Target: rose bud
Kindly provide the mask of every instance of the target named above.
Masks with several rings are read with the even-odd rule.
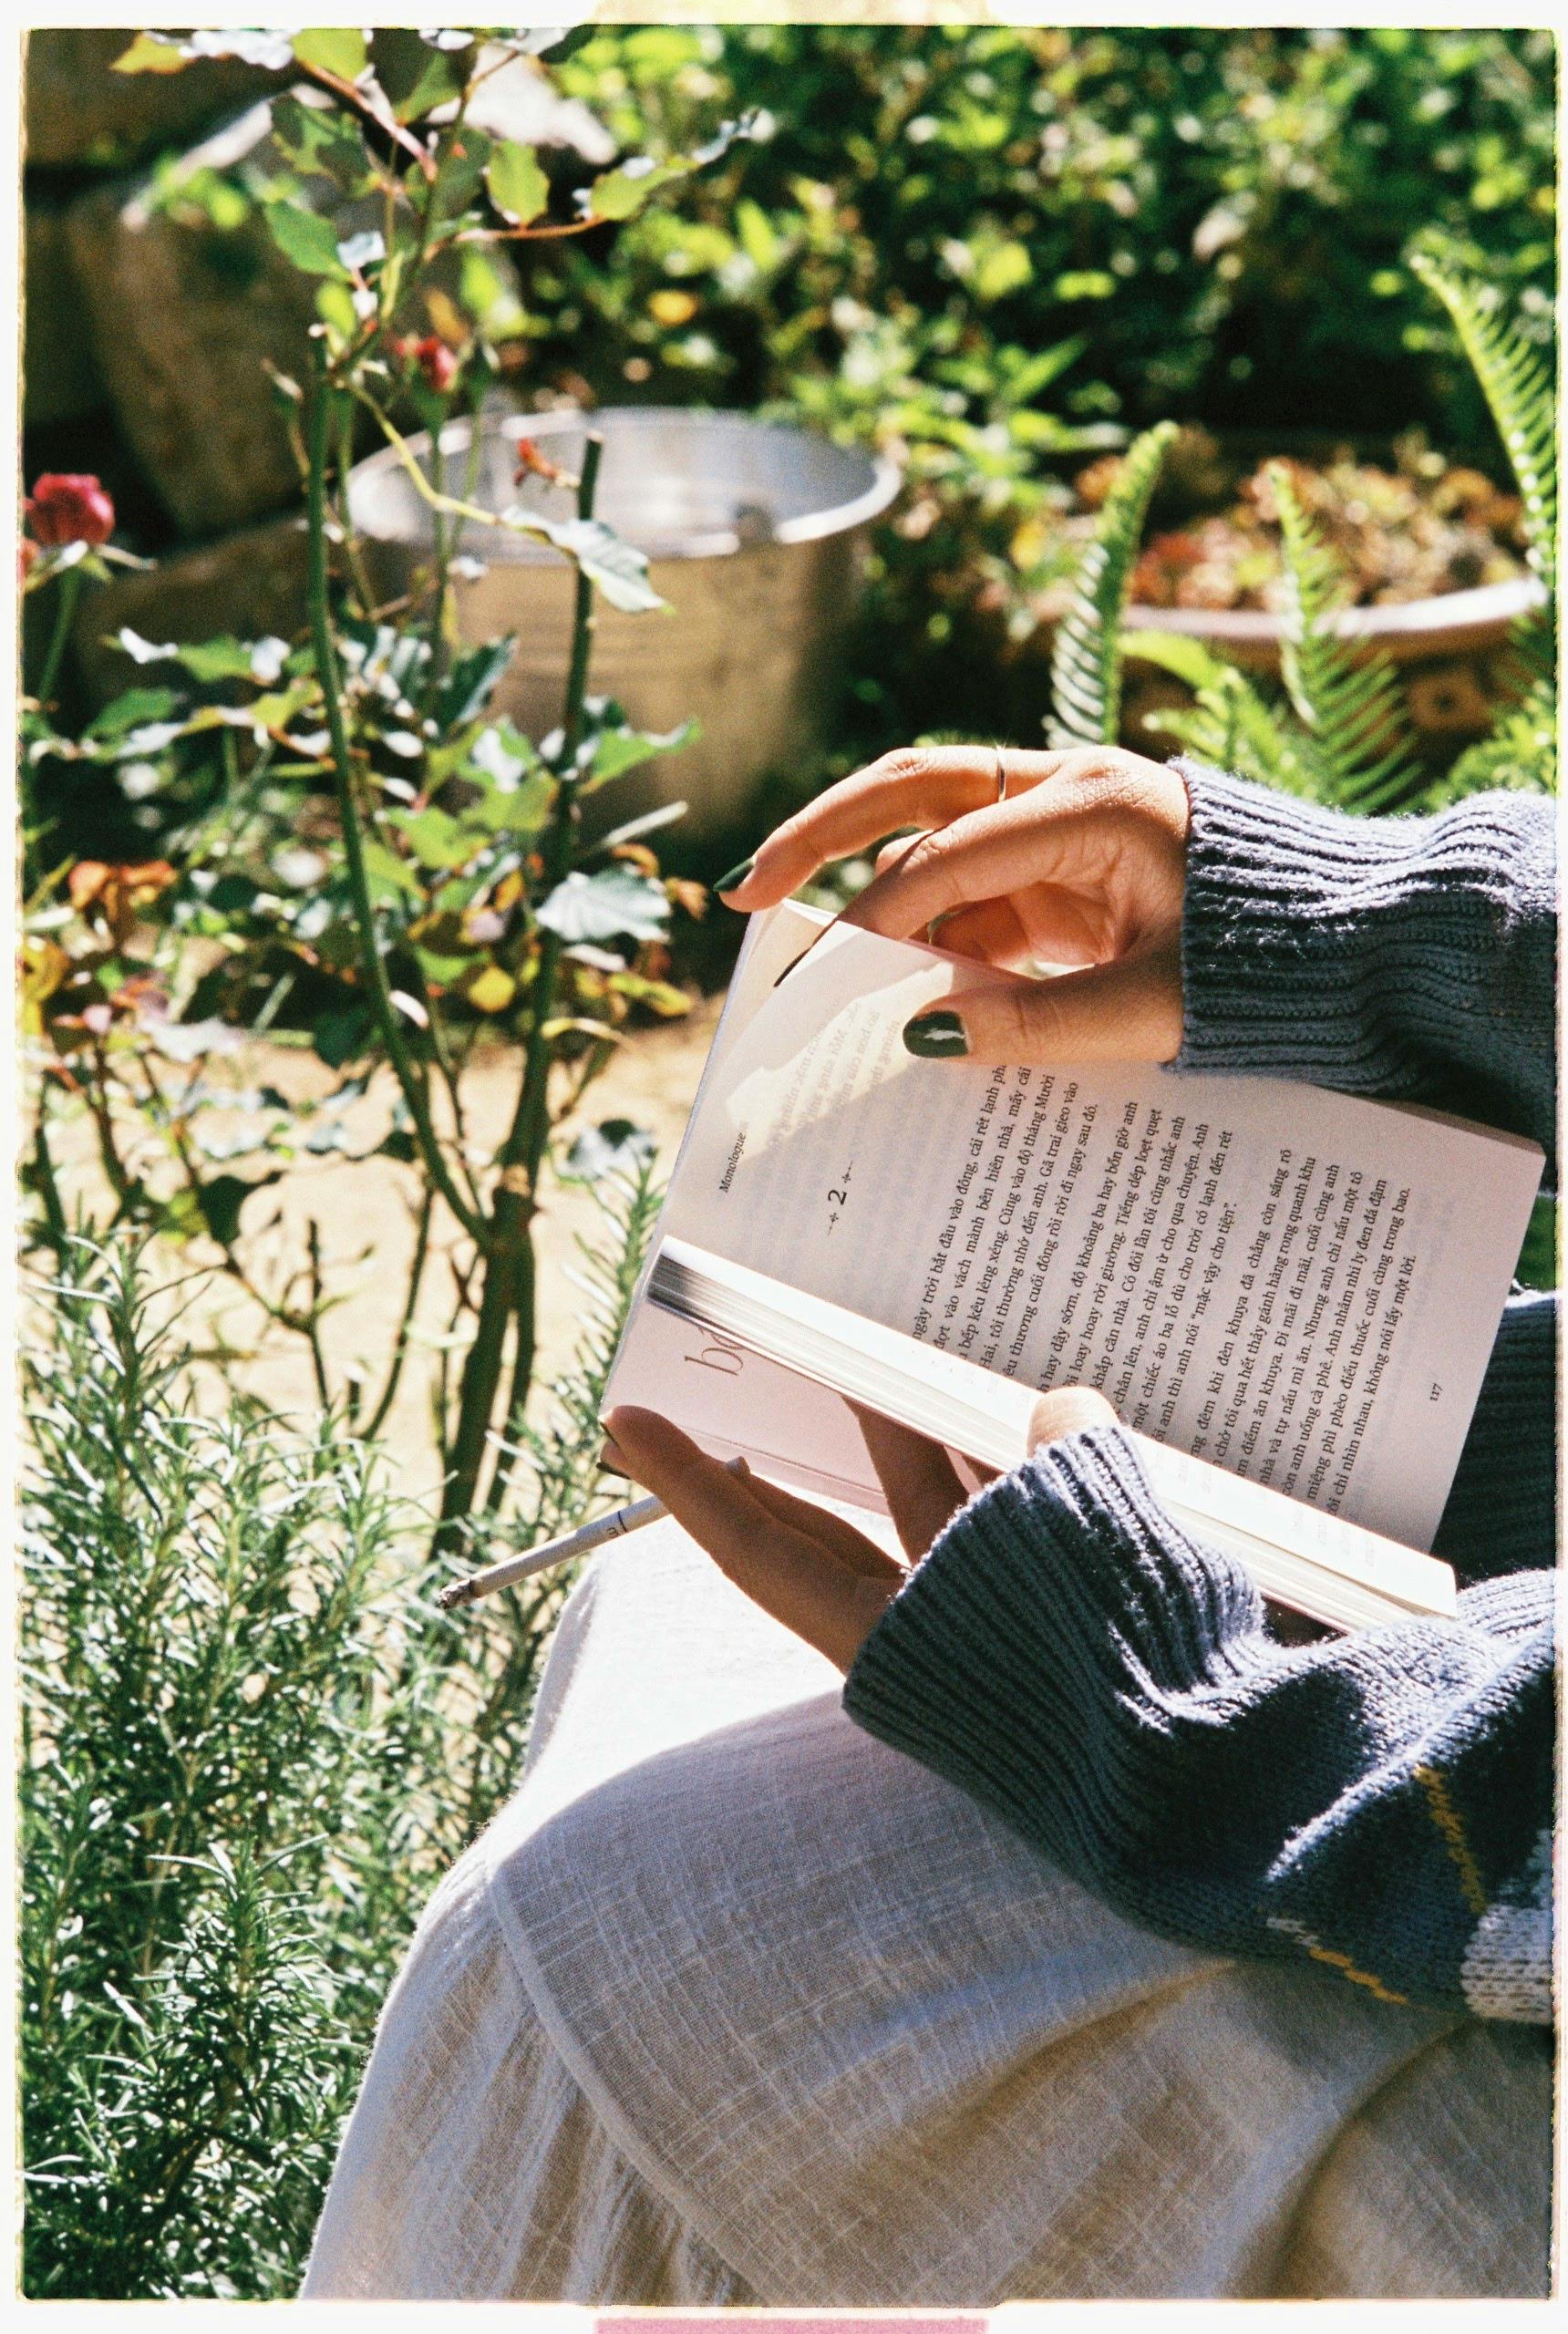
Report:
[[[434,393],[444,396],[449,391],[457,377],[459,362],[458,355],[445,343],[433,334],[417,342],[412,351],[427,385]]]
[[[97,477],[90,474],[43,474],[36,480],[32,495],[25,503],[25,515],[38,543],[50,549],[82,541],[96,547],[107,542],[114,530],[116,515],[112,501]]]
[[[515,441],[513,449],[518,459],[513,482],[520,485],[529,474],[536,475],[548,481],[558,480],[562,475],[561,468],[542,453],[533,439],[523,437]]]

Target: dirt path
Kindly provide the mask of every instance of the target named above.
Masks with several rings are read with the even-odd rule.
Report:
[[[332,1386],[356,1369],[373,1390],[382,1384],[397,1330],[413,1244],[414,1172],[385,1158],[318,1160],[302,1153],[281,1182],[244,1202],[241,1249],[258,1285],[276,1296],[287,1271],[304,1263],[314,1220],[325,1286],[339,1300],[322,1323],[321,1341]],[[641,1032],[625,1044],[564,1131],[621,1117],[648,1128],[656,1139],[661,1176],[671,1169],[723,1001],[717,997],[700,1001],[686,1020]],[[216,1271],[186,1316],[186,1333],[232,1385],[253,1390],[282,1410],[310,1412],[318,1399],[305,1342],[268,1322],[263,1310],[232,1279]],[[380,1439],[399,1491],[428,1501],[440,1481],[429,1410],[456,1293],[442,1239],[424,1276],[411,1351]],[[536,1383],[542,1388],[569,1363],[577,1340],[582,1298],[571,1281],[577,1233],[593,1234],[598,1215],[591,1193],[550,1181],[540,1238],[540,1356]],[[237,1087],[269,1083],[290,1099],[315,1098],[334,1082],[315,1057],[293,1048],[257,1045],[225,1060],[222,1077]],[[515,1104],[516,1056],[498,1053],[480,1060],[464,1079],[462,1091],[472,1142],[486,1152],[501,1141]],[[64,1187],[102,1204],[104,1191],[86,1121],[65,1121],[56,1145]],[[384,1079],[345,1114],[345,1130],[356,1150],[377,1141],[387,1126],[391,1081]],[[174,1267],[209,1265],[215,1252],[203,1239],[190,1243]],[[202,1120],[204,1131],[222,1131],[228,1113]]]

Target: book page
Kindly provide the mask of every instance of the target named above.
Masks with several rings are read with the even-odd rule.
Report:
[[[1100,1388],[1126,1423],[1152,1438],[1415,1548],[1429,1547],[1451,1482],[1542,1170],[1538,1147],[1443,1119],[1280,1080],[1118,1065],[1045,1069],[917,1060],[901,1043],[906,1018],[987,973],[924,949],[836,925],[777,988],[772,981],[819,928],[786,907],[758,935],[680,1157],[660,1228],[1034,1389],[1083,1382]],[[731,1378],[723,1407],[740,1430],[741,1408],[823,1481],[863,1482],[853,1420],[836,1405],[780,1413],[779,1373],[752,1357],[699,1366],[672,1350],[657,1358],[665,1405],[695,1432],[700,1379]],[[671,1334],[637,1318],[613,1397],[645,1400],[654,1352]]]

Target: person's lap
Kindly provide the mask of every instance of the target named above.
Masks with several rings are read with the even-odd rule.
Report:
[[[1068,2296],[1535,2293],[1544,2290],[1550,2167],[1550,2058],[1536,2038],[1376,2003],[1326,1973],[1215,1961],[1121,1923],[954,1788],[859,1731],[841,1713],[836,1674],[741,1598],[672,1524],[603,1555],[572,1598],[547,1668],[523,1789],[442,1887],[392,1998],[328,2200],[306,2293],[872,2306]]]

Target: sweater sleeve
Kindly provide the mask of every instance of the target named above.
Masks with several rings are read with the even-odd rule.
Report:
[[[1269,1637],[1260,1598],[1239,1565],[1185,1537],[1152,1499],[1130,1441],[1116,1428],[1067,1436],[984,1491],[949,1524],[875,1625],[848,1676],[844,1707],[859,1724],[965,1789],[1130,1919],[1212,1952],[1308,1958],[1377,1997],[1532,2022],[1550,2020],[1550,1865],[1554,1727],[1552,1574],[1528,1571],[1466,1589],[1456,1621],[1416,1621],[1288,1648]]]
[[[1182,947],[1185,1023],[1178,1070],[1246,1070],[1289,1077],[1368,1096],[1419,1101],[1535,1138],[1548,1151],[1548,1182],[1555,1186],[1555,879],[1552,803],[1520,792],[1480,794],[1433,816],[1366,819],[1327,810],[1179,759],[1191,809]]]

